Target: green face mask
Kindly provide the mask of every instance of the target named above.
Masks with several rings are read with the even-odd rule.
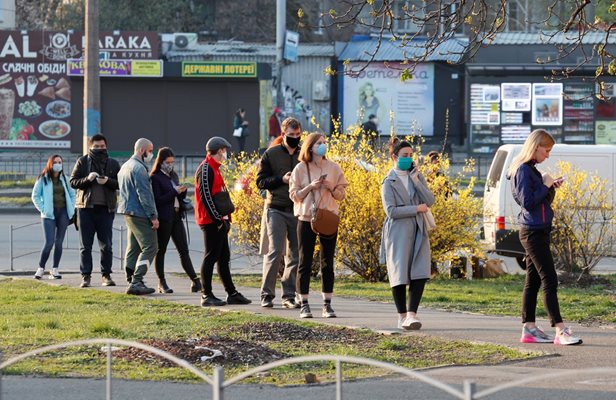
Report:
[[[410,169],[413,161],[412,157],[399,157],[397,161],[397,168],[400,170],[405,171]]]

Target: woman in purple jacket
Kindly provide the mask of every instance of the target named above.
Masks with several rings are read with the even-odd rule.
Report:
[[[173,169],[174,163],[174,155],[170,147],[159,148],[157,157],[150,175],[160,225],[157,231],[158,241],[158,251],[154,261],[157,275],[159,279],[158,293],[173,293],[172,289],[167,285],[164,273],[164,259],[168,243],[171,237],[179,254],[182,267],[192,281],[191,292],[199,292],[201,288],[200,280],[196,274],[189,255],[187,236],[182,220],[185,213],[183,200],[187,193],[187,187],[179,184],[179,178]]]
[[[530,134],[518,155],[514,158],[507,174],[512,180],[512,191],[514,199],[522,208],[518,217],[520,241],[526,252],[526,277],[523,291],[522,306],[523,329],[520,341],[524,343],[552,343],[560,345],[574,345],[583,343],[581,339],[574,336],[570,328],[565,327],[560,312],[557,294],[558,280],[550,248],[550,234],[552,227],[553,212],[551,205],[556,189],[562,184],[563,178],[554,179],[546,173],[543,174],[535,167],[547,159],[555,143],[553,137],[543,129],[537,129]],[[543,301],[550,320],[551,326],[556,328],[556,336],[550,336],[535,324],[535,316],[538,291],[542,287],[543,293]]]

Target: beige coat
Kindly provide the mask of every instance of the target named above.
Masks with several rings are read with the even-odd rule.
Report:
[[[338,202],[344,199],[348,182],[344,176],[343,172],[338,164],[327,159],[323,159],[319,168],[313,161],[309,166],[312,180],[318,179],[321,176],[327,174],[325,180],[334,184],[334,188],[331,192],[322,186],[319,190],[306,190],[310,183],[308,172],[307,163],[301,162],[293,169],[289,184],[289,195],[294,204],[294,214],[299,220],[309,222],[311,219],[311,210],[313,202],[317,203],[319,208],[326,209],[337,214],[339,213],[339,207]]]

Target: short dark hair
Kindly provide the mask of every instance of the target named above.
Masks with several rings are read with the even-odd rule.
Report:
[[[96,134],[92,136],[91,136],[88,141],[89,145],[91,145],[96,141],[101,141],[101,140],[105,142],[105,145],[107,145],[107,140],[104,135],[100,134]]]
[[[370,114],[368,117],[369,120],[371,120],[377,117],[376,116],[375,114]]]
[[[286,134],[286,129],[287,127],[291,127],[293,129],[300,129],[301,131],[301,123],[296,119],[292,117],[288,117],[282,121],[281,127],[282,131]]]

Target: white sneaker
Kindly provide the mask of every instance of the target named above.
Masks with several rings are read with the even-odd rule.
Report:
[[[41,279],[43,276],[45,271],[44,269],[39,267],[36,272],[34,276],[35,279]]]
[[[584,343],[580,338],[573,336],[573,333],[569,327],[566,327],[556,335],[553,343],[557,345],[576,345]]]
[[[418,319],[411,317],[407,317],[402,324],[402,328],[406,330],[418,330],[421,328],[422,324]]]
[[[405,323],[406,318],[400,318],[398,319],[398,323],[397,325],[398,329],[404,329],[403,326],[404,321]]]
[[[62,277],[59,272],[58,269],[59,268],[52,268],[49,279],[62,279]]]

